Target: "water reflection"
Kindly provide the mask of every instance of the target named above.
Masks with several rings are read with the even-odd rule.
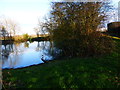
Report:
[[[35,42],[29,43],[31,42],[17,43],[13,43],[5,45],[2,45],[2,67],[3,69],[8,68],[18,68],[25,67],[31,65],[42,63],[44,62],[41,59],[42,55],[43,55],[45,60],[52,60],[53,57],[49,54],[49,50],[51,49],[50,42],[48,41],[43,41],[41,42]]]
[[[29,44],[30,43],[26,42],[24,43],[24,47],[29,48]]]

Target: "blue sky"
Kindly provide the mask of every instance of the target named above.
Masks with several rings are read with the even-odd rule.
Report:
[[[0,17],[4,16],[13,20],[19,23],[19,26],[22,28],[20,28],[22,33],[35,34],[34,30],[32,29],[37,26],[38,22],[38,18],[40,18],[41,22],[46,14],[47,15],[50,9],[50,0],[0,0]],[[117,7],[118,5],[118,1],[120,0],[112,0],[114,6]]]

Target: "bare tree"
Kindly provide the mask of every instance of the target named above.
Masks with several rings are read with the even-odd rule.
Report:
[[[19,30],[20,32],[20,28],[17,22],[15,22],[15,21],[8,18],[4,18],[6,17],[2,18],[0,22],[2,26],[4,26],[7,32],[9,33],[9,37],[15,36],[16,35]]]
[[[37,27],[35,28],[34,29],[34,30],[36,34],[37,37],[39,37],[39,32],[40,32],[38,27]]]
[[[49,33],[46,28],[46,24],[48,23],[44,22],[41,22],[40,18],[39,20],[38,18],[38,26],[37,26],[39,33],[43,36],[44,36]],[[46,20],[47,20],[47,19],[46,18]]]
[[[10,19],[5,19],[5,25],[7,28],[10,34],[10,36],[15,36],[16,34],[19,30],[20,29],[17,23],[17,22],[14,21]]]
[[[6,37],[9,36],[9,35],[4,26],[2,26],[0,30],[0,34],[3,38],[3,40],[6,40]]]

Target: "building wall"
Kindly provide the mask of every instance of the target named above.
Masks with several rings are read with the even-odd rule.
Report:
[[[107,25],[108,29],[108,32],[116,33],[120,33],[120,22],[114,22],[110,23]]]

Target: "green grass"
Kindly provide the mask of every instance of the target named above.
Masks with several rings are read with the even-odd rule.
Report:
[[[10,88],[120,88],[120,70],[119,72],[120,66],[120,41],[118,40],[116,40],[117,44],[116,42],[117,49],[116,52],[115,52],[110,55],[105,56],[101,57],[87,58],[78,58],[59,60],[55,60],[41,65],[33,66],[25,68],[19,69],[3,70],[3,85],[5,89]]]

